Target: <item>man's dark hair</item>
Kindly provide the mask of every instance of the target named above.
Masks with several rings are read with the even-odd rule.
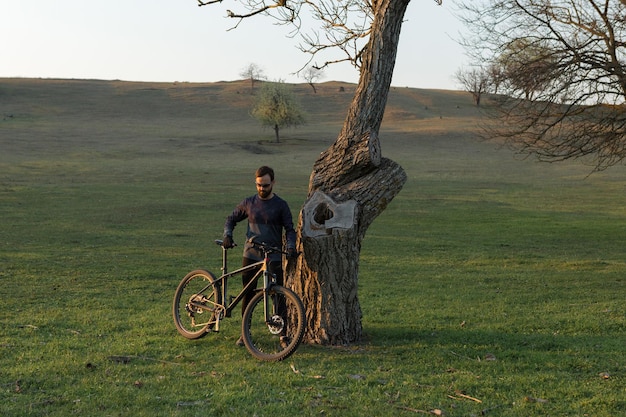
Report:
[[[262,177],[266,175],[270,176],[271,181],[274,181],[274,170],[271,168],[267,166],[263,166],[257,169],[255,174],[256,178]]]

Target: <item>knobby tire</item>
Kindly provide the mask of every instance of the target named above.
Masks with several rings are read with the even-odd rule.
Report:
[[[266,361],[280,361],[288,357],[296,351],[303,337],[305,329],[305,310],[299,297],[289,289],[275,284],[268,291],[270,314],[276,320],[268,325],[265,321],[264,296],[263,290],[258,290],[256,294],[251,300],[243,315],[242,324],[242,333],[245,346],[252,355],[258,359]],[[282,313],[278,311],[280,302],[284,302],[284,309]],[[281,343],[281,337],[286,337],[283,347]]]

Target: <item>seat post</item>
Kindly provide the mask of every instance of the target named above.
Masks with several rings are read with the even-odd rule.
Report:
[[[227,274],[228,273],[227,268],[227,253],[228,249],[223,246],[222,247],[223,254],[222,259],[223,257],[222,267],[221,269],[223,274]]]

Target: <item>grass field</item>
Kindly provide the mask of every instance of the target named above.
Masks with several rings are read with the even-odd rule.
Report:
[[[479,117],[469,95],[459,92],[393,88],[381,134],[383,154],[404,165],[409,178],[402,192],[368,230],[361,255],[359,292],[366,338],[358,345],[342,347],[303,346],[284,363],[261,363],[234,345],[241,324],[237,317],[225,322],[221,331],[194,342],[177,335],[170,313],[173,291],[185,273],[200,266],[218,272],[220,250],[211,242],[220,236],[224,218],[238,201],[254,192],[252,173],[261,164],[273,165],[278,173],[276,189],[297,214],[304,200],[312,163],[337,135],[354,86],[322,83],[315,95],[307,85],[294,87],[310,117],[307,125],[281,133],[285,143],[272,144],[273,131],[262,129],[248,116],[251,100],[247,83],[164,84],[91,81],[0,79],[0,416],[271,416],[276,415],[387,416],[420,415],[473,416],[617,416],[626,414],[626,262],[623,254],[626,232],[626,178],[621,166],[588,177],[591,167],[575,162],[549,165],[518,158],[508,150],[473,139],[471,132]]]

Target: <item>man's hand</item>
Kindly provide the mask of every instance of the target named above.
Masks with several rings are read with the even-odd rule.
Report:
[[[232,237],[227,235],[223,237],[223,244],[222,246],[227,249],[233,248],[235,245],[235,244]]]

